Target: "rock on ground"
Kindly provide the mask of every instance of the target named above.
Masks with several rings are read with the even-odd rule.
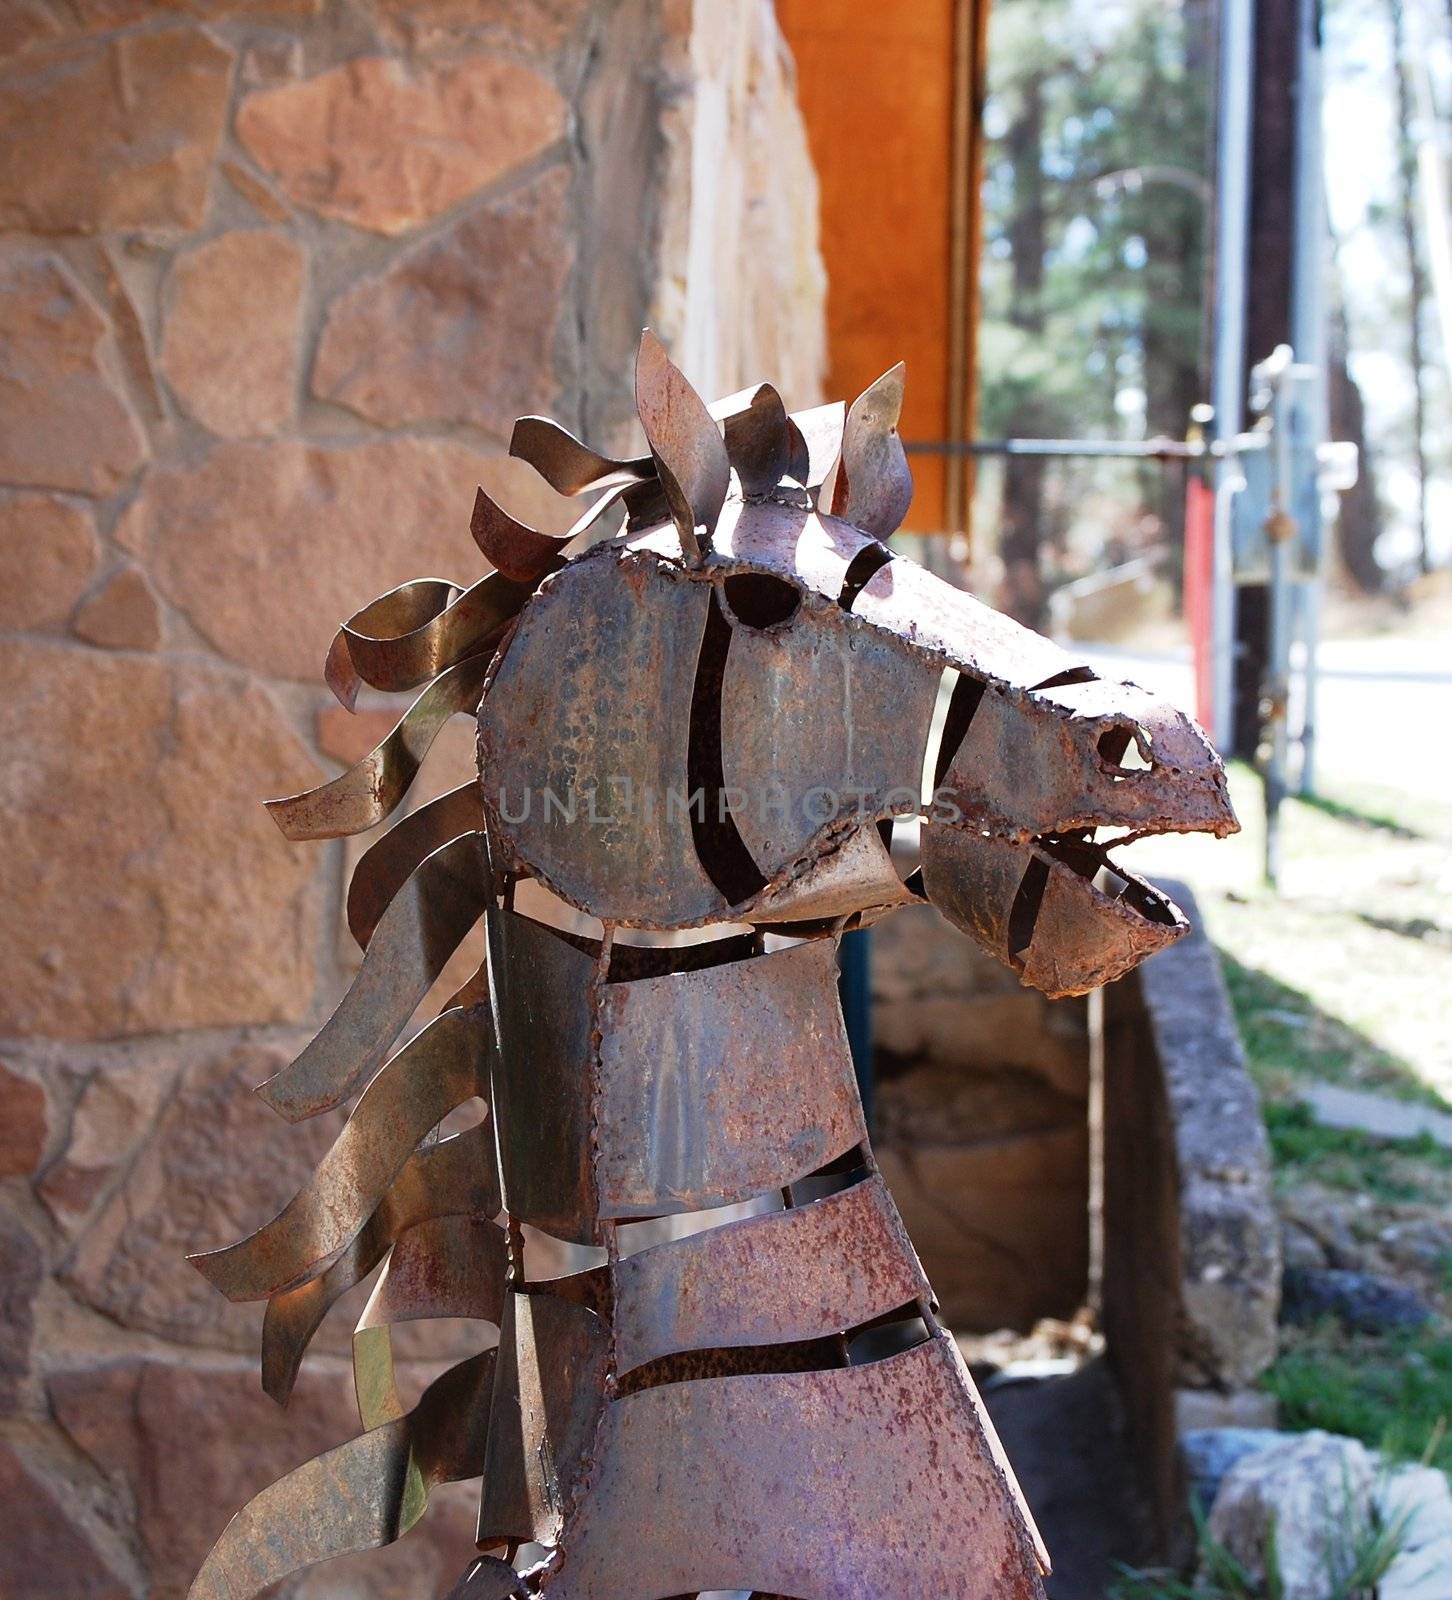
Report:
[[[1226,1472],[1209,1519],[1209,1532],[1257,1580],[1264,1583],[1272,1550],[1280,1572],[1283,1600],[1330,1600],[1339,1579],[1347,1574],[1372,1524],[1376,1460],[1358,1441],[1315,1431],[1288,1437],[1266,1449],[1246,1455]]]

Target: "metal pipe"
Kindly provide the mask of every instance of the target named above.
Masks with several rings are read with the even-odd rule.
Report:
[[[1216,153],[1214,326],[1215,330],[1211,397],[1216,438],[1223,443],[1241,433],[1244,425],[1244,356],[1248,265],[1254,23],[1253,0],[1221,0],[1219,15]],[[1212,630],[1214,722],[1213,737],[1222,748],[1229,747],[1232,724],[1234,600],[1229,516],[1217,515],[1212,588]],[[1233,461],[1222,461],[1217,477],[1217,498],[1227,498],[1238,473]]]
[[[1097,459],[1192,461],[1207,457],[1224,458],[1267,447],[1262,434],[1253,433],[1209,441],[1160,438],[1138,441],[1090,439],[1036,439],[1012,438],[993,440],[903,440],[906,453],[923,455],[1028,456]]]

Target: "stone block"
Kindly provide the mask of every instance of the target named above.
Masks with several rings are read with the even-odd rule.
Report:
[[[289,1126],[251,1092],[307,1043],[301,1033],[288,1046],[244,1044],[196,1057],[187,1064],[168,1103],[120,1186],[84,1232],[66,1278],[86,1302],[122,1326],[148,1331],[181,1343],[221,1344],[254,1353],[259,1347],[262,1305],[234,1304],[215,1291],[185,1259],[188,1253],[231,1244],[274,1216],[310,1176],[341,1126],[341,1112]],[[97,1146],[115,1096],[107,1096],[107,1074],[98,1074],[77,1112],[80,1166]]]
[[[400,234],[447,210],[565,135],[567,107],[555,87],[531,68],[499,56],[479,55],[455,61],[410,64],[383,57],[360,57],[307,80],[251,92],[237,111],[237,135],[258,164],[275,175],[290,199],[316,212],[384,234]]]
[[[1373,1494],[1382,1526],[1398,1528],[1400,1549],[1377,1587],[1378,1600],[1444,1600],[1452,1567],[1452,1489],[1444,1472],[1426,1466],[1403,1466],[1378,1483]]]
[[[305,788],[316,772],[267,693],[199,659],[109,655],[55,643],[0,642],[0,677],[8,686],[0,711],[0,739],[9,753],[6,792],[12,933],[0,946],[0,1037],[32,1033],[69,1038],[220,1025],[299,1020],[309,1013],[316,984],[314,855],[285,843],[259,804],[261,797]]]
[[[879,1163],[939,1300],[944,1323],[958,1331],[1029,1330],[1043,1316],[1071,1317],[1084,1302],[1088,1270],[1087,1130],[1083,1127],[971,1146],[939,1145],[880,1149]]]
[[[14,1410],[31,1366],[31,1346],[34,1330],[34,1302],[44,1275],[44,1263],[40,1250],[27,1228],[14,1216],[0,1210],[0,1417]]]
[[[105,317],[65,263],[56,255],[37,249],[19,249],[0,255],[0,478],[16,484],[102,495],[116,491],[149,456],[148,444],[118,378],[115,346]],[[0,152],[5,148],[5,131],[0,125]]]
[[[319,683],[326,651],[338,623],[388,588],[424,575],[472,581],[485,568],[467,531],[475,487],[479,482],[525,521],[568,526],[569,502],[560,502],[523,463],[444,441],[400,437],[357,445],[326,448],[294,442],[219,442],[194,469],[166,465],[150,472],[117,531],[122,544],[139,556],[156,588],[225,656],[265,674]],[[253,794],[283,793],[258,782]]]
[[[0,1504],[5,1507],[5,1535],[0,1541],[0,1594],[12,1600],[138,1600],[139,1591],[123,1580],[108,1562],[99,1542],[79,1515],[73,1486],[49,1474],[10,1440],[0,1440]]]
[[[47,627],[65,619],[90,580],[99,560],[100,546],[90,514],[73,502],[40,493],[11,492],[0,494],[0,627],[20,629]]]
[[[0,1062],[0,1177],[29,1175],[37,1169],[46,1151],[49,1129],[47,1097],[41,1083]]]
[[[130,229],[187,229],[199,226],[205,213],[211,163],[223,128],[233,55],[226,46],[196,28],[125,32],[111,39],[50,49],[21,58],[0,80],[0,228],[48,233]]]
[[[104,648],[153,651],[159,647],[162,635],[162,618],[158,599],[141,569],[128,565],[115,570],[93,595],[88,596],[78,610],[73,623],[73,633],[87,642]]]
[[[1088,1050],[1085,1038],[1053,1031],[1048,1024],[1050,1008],[1041,996],[1024,991],[948,996],[918,995],[879,1002],[873,1013],[874,1046],[889,1058],[884,1071],[892,1072],[892,1062],[928,1061],[967,1074],[1017,1068],[1040,1076],[1049,1092],[1083,1100],[1088,1090]]]
[[[180,1067],[178,1046],[174,1042],[155,1040],[142,1045],[113,1044],[91,1047],[73,1066],[83,1077],[66,1124],[64,1142],[36,1184],[36,1191],[58,1225],[73,1238],[130,1165],[172,1089]]]
[[[1285,1600],[1322,1600],[1345,1589],[1357,1549],[1370,1525],[1375,1472],[1374,1458],[1359,1442],[1318,1431],[1284,1437],[1282,1441],[1244,1456],[1225,1473],[1209,1518],[1209,1531],[1260,1585],[1266,1584],[1272,1552],[1281,1577],[1278,1592]]]
[[[58,1423],[135,1505],[137,1532],[148,1576],[147,1600],[184,1600],[192,1578],[227,1521],[253,1494],[310,1458],[359,1432],[348,1373],[336,1363],[326,1370],[306,1370],[286,1411],[262,1394],[252,1365],[217,1357],[200,1365],[181,1365],[162,1360],[122,1359],[105,1365],[57,1372],[49,1384]],[[331,1562],[308,1575],[301,1590],[313,1600],[382,1600],[442,1592],[467,1564],[475,1528],[468,1489],[440,1495],[423,1522],[393,1551]]]
[[[1259,1389],[1243,1389],[1227,1391],[1200,1389],[1179,1389],[1175,1396],[1175,1425],[1181,1437],[1188,1432],[1210,1430],[1256,1430],[1276,1428],[1278,1421],[1278,1405],[1275,1397]]]
[[[1019,1071],[968,1071],[934,1057],[922,1065],[878,1079],[874,1107],[874,1142],[881,1148],[896,1146],[916,1149],[926,1144],[971,1146],[1046,1132],[1087,1126],[1084,1100],[1059,1094],[1036,1074]]]
[[[161,363],[165,375],[186,409],[214,433],[229,437],[265,436],[276,432],[293,414],[305,258],[302,249],[284,233],[266,229],[242,229],[223,234],[177,257],[168,279]]]
[[[329,309],[313,373],[312,392],[385,427],[431,420],[472,423],[506,441],[517,415],[549,411],[557,400],[556,347],[574,253],[570,228],[568,170],[560,166],[501,198],[471,210],[455,224],[396,258],[383,272],[355,283]]]

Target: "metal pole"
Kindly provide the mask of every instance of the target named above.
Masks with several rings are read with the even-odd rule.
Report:
[[[1288,740],[1289,684],[1290,565],[1297,524],[1289,509],[1294,491],[1291,414],[1295,405],[1292,351],[1282,344],[1257,371],[1271,387],[1274,455],[1270,514],[1267,525],[1270,563],[1269,630],[1264,698],[1270,734],[1268,760],[1264,777],[1265,833],[1264,876],[1273,888],[1279,883],[1281,862],[1280,813],[1286,790]]]
[[[1244,410],[1246,317],[1254,33],[1253,0],[1221,0],[1218,46],[1218,116],[1216,140],[1214,343],[1211,399],[1216,439],[1227,442],[1243,430]],[[1232,724],[1234,597],[1228,504],[1221,506],[1235,490],[1240,475],[1232,459],[1222,458],[1216,473],[1217,508],[1213,566],[1212,621],[1214,705],[1213,737],[1222,748],[1229,748]]]
[[[1304,794],[1314,793],[1320,606],[1326,561],[1320,476],[1320,447],[1329,435],[1327,354],[1326,261],[1328,250],[1322,128],[1322,56],[1319,37],[1319,0],[1300,0],[1295,203],[1295,232],[1292,269],[1291,342],[1303,375],[1295,382],[1291,398],[1292,423],[1297,436],[1295,496],[1291,508],[1298,524],[1300,548],[1315,552],[1315,567],[1300,586],[1298,613],[1304,652],[1299,791]]]

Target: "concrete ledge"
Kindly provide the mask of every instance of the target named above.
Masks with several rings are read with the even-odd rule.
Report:
[[[1105,1244],[1103,1318],[1109,1353],[1124,1390],[1126,1409],[1163,1549],[1170,1549],[1182,1513],[1183,1489],[1177,1453],[1177,1391],[1189,1389],[1228,1394],[1248,1388],[1274,1357],[1280,1282],[1279,1234],[1272,1200],[1269,1146],[1218,961],[1187,886],[1164,884],[1192,921],[1192,933],[1104,993],[1104,1061]]]

